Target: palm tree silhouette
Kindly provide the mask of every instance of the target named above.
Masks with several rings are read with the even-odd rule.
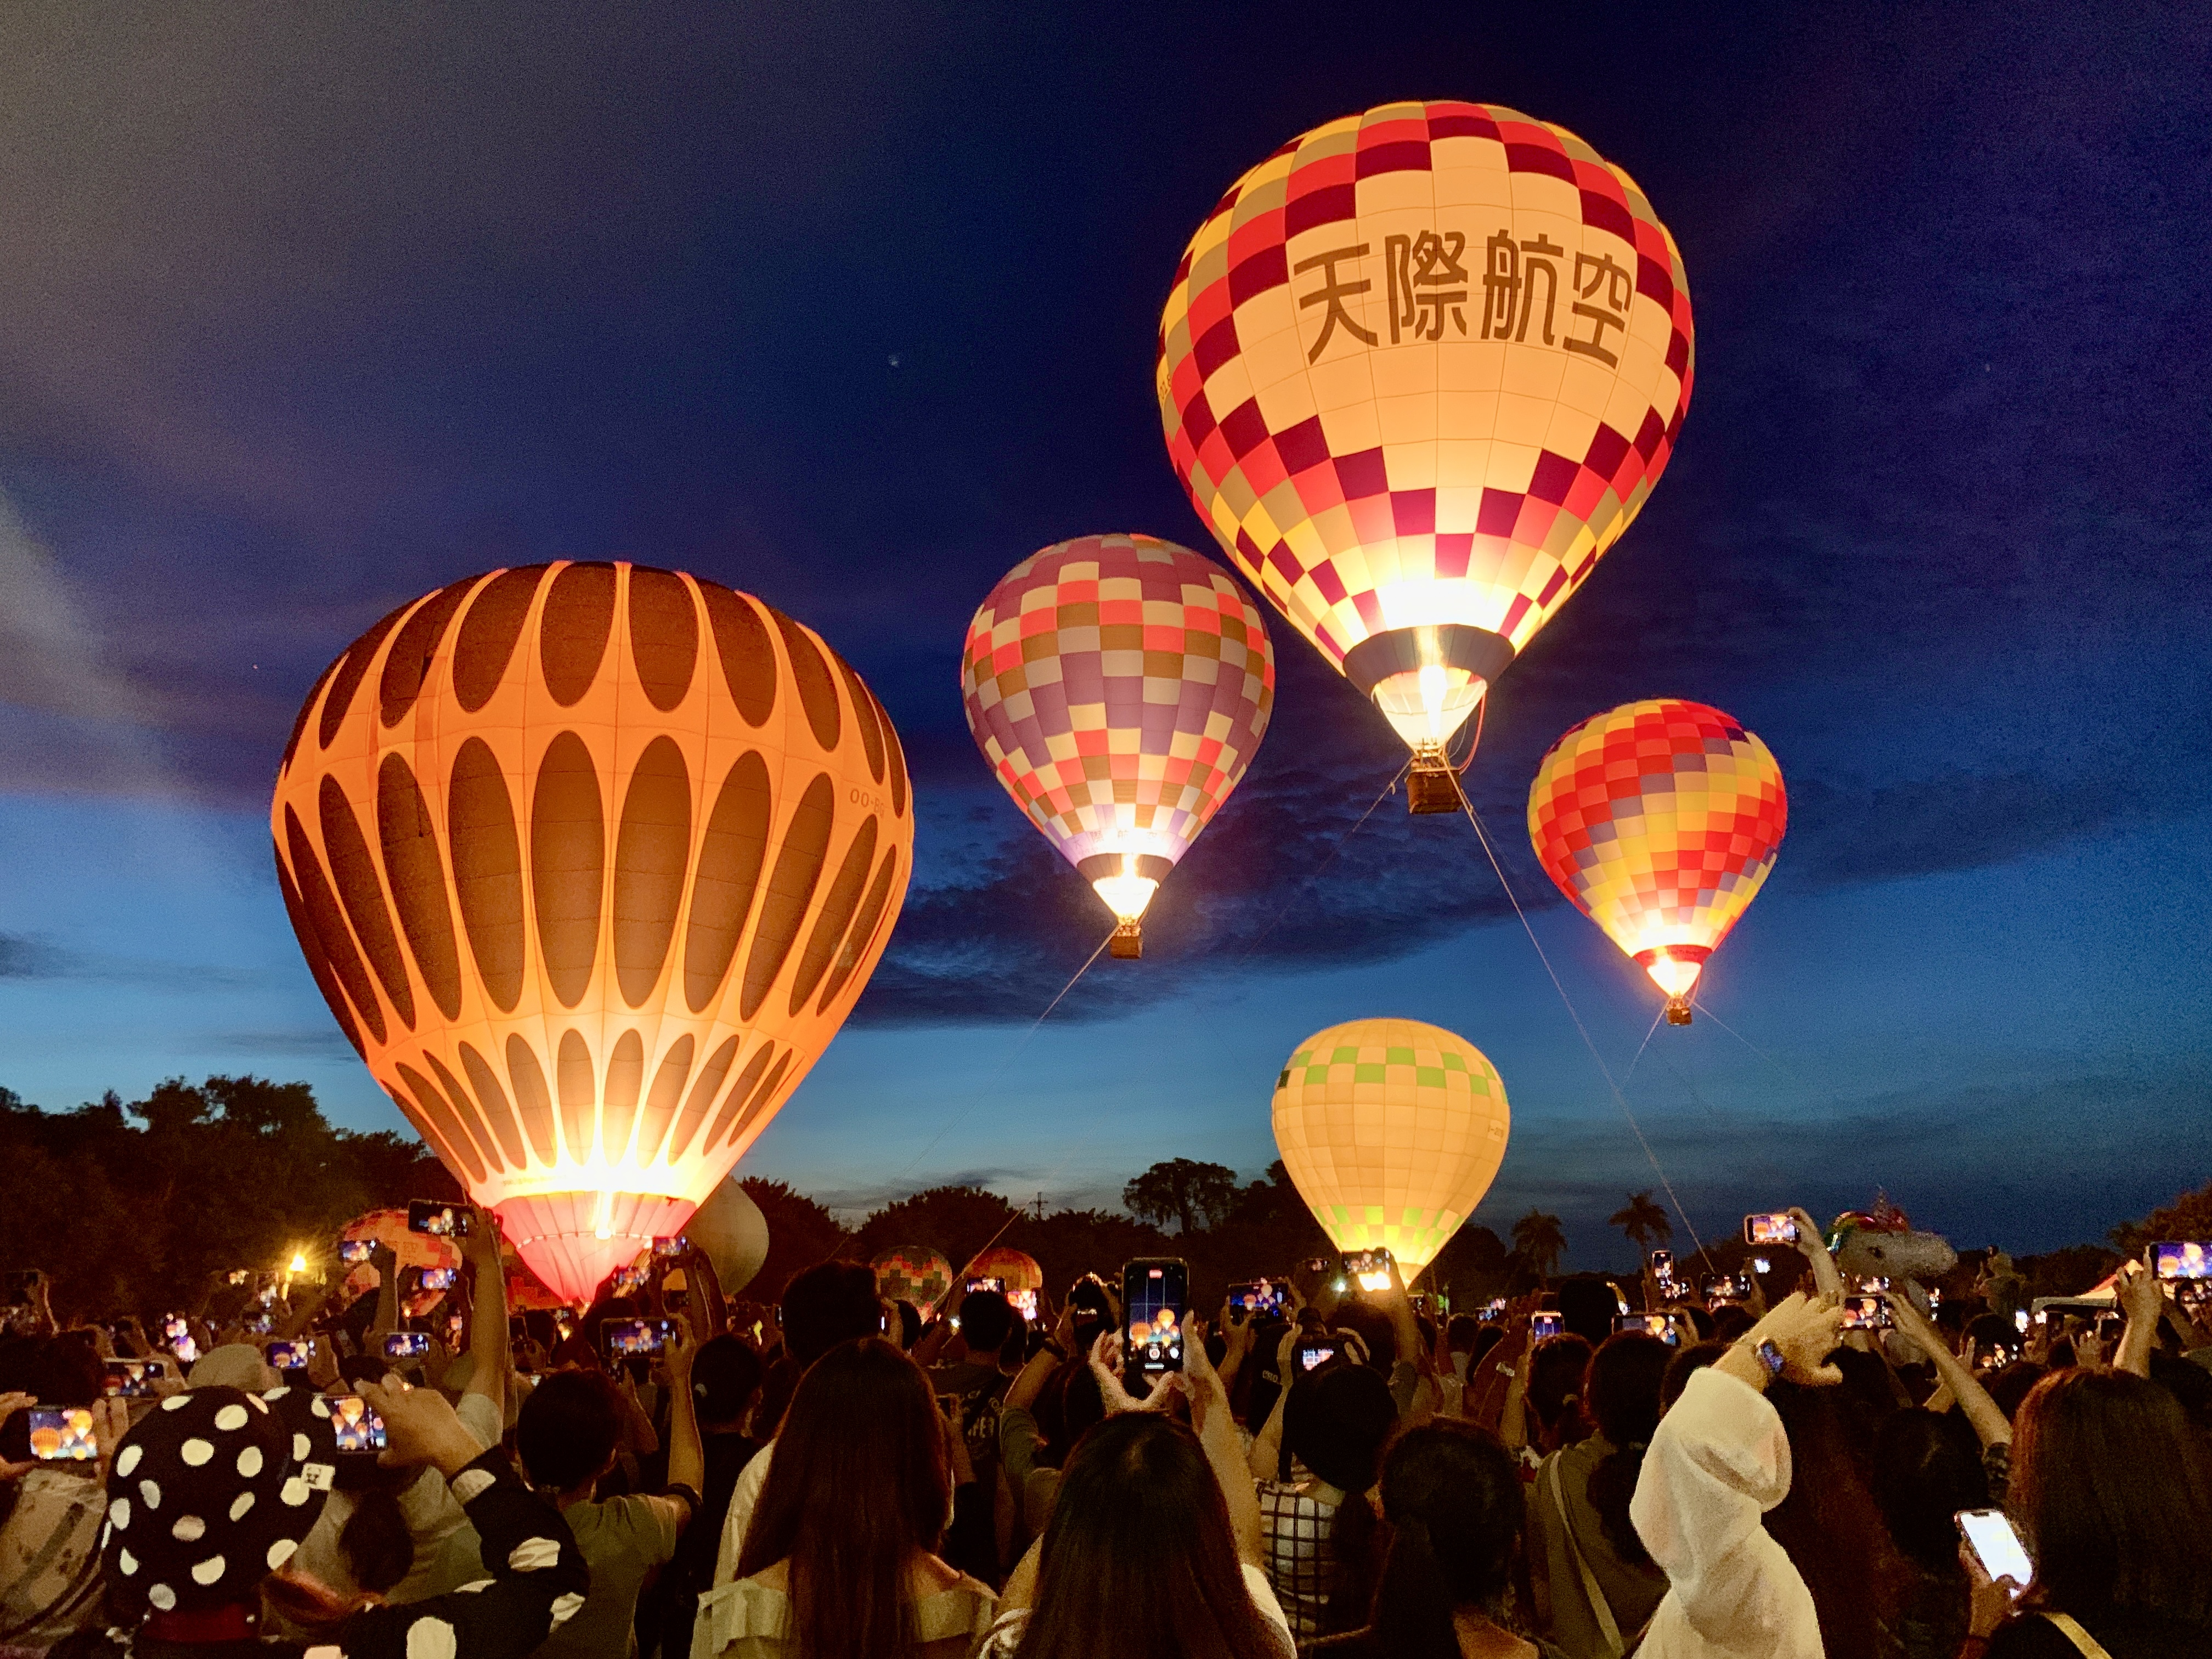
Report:
[[[1534,1208],[1512,1225],[1511,1233],[1518,1254],[1541,1277],[1548,1279],[1554,1273],[1565,1244],[1562,1224],[1559,1218]]]
[[[1609,1218],[1609,1224],[1621,1228],[1631,1243],[1642,1249],[1655,1243],[1664,1243],[1671,1239],[1672,1225],[1663,1208],[1654,1201],[1650,1189],[1631,1194],[1626,1206]]]

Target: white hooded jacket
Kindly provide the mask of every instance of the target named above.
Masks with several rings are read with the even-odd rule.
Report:
[[[1668,1575],[1670,1588],[1657,1608],[1638,1659],[1825,1659],[1811,1592],[1782,1547],[1762,1527],[1761,1516],[1787,1497],[1792,1476],[1790,1447],[1780,1418],[1759,1390],[1710,1366],[1692,1375],[1684,1393],[1663,1418],[1645,1455],[1630,1516],[1649,1553]]]

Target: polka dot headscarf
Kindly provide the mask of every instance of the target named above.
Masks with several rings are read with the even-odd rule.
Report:
[[[215,1386],[169,1396],[124,1439],[110,1470],[102,1551],[106,1580],[118,1610],[140,1618],[149,1613],[205,1611],[251,1600],[261,1578],[289,1559],[321,1511],[335,1468],[335,1439],[325,1401],[304,1391],[278,1389],[264,1396]]]

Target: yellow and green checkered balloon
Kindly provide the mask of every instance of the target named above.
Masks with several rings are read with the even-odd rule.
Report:
[[[1420,1021],[1387,1018],[1352,1021],[1319,1031],[1299,1045],[1278,1076],[1272,1111],[1274,1138],[1291,1181],[1339,1249],[1389,1249],[1408,1280],[1433,1258],[1481,1200],[1501,1165],[1510,1132],[1510,1114],[1502,1078],[1485,1055],[1457,1035]]]

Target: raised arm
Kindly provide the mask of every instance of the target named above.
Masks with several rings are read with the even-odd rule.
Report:
[[[1237,1443],[1226,1389],[1206,1355],[1204,1322],[1193,1322],[1194,1328],[1184,1346],[1183,1384],[1190,1397],[1194,1429],[1224,1498],[1241,1561],[1250,1565],[1261,1565],[1262,1520],[1254,1482]]]
[[[511,1338],[499,1236],[494,1218],[485,1210],[474,1209],[471,1233],[461,1243],[472,1281],[467,1348],[474,1361],[467,1393],[486,1397],[505,1424],[512,1364]]]
[[[2012,1433],[2010,1424],[1972,1370],[1951,1350],[1941,1334],[1917,1309],[1905,1291],[1895,1289],[1885,1293],[1897,1330],[1931,1360],[1939,1380],[1938,1395],[1947,1391],[1966,1417],[1984,1447],[2010,1443]],[[1930,1408],[1942,1410],[1931,1395]]]
[[[2154,1348],[2159,1325],[2166,1306],[2165,1296],[2148,1261],[2129,1262],[2122,1265],[2117,1297],[2126,1315],[2125,1327],[2111,1360],[2112,1369],[2148,1379],[2150,1357]]]

